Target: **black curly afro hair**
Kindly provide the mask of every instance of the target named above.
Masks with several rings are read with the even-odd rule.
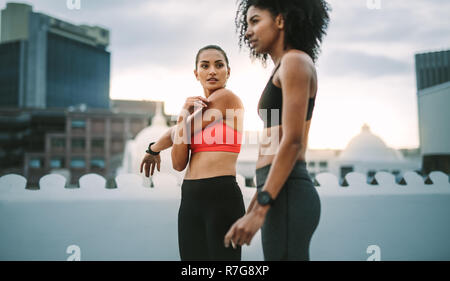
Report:
[[[248,26],[247,19],[247,12],[251,5],[261,9],[269,10],[274,18],[281,13],[285,21],[285,39],[284,46],[290,46],[295,49],[303,51],[309,55],[315,63],[320,51],[320,45],[328,27],[330,6],[326,1],[322,0],[237,0],[238,6],[235,19],[236,31],[239,37],[239,46],[241,49],[244,44],[250,49],[250,57],[253,59],[260,59],[265,66],[268,54],[259,54],[250,48],[248,40],[245,36]]]

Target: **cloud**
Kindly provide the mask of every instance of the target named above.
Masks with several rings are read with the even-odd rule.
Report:
[[[379,10],[370,10],[365,6],[366,0],[360,0],[356,1],[331,1],[333,8],[331,15],[331,20],[329,36],[332,41],[342,41],[350,43],[363,42],[367,44],[393,42],[401,42],[410,44],[412,46],[418,46],[438,44],[450,44],[450,38],[444,38],[445,34],[449,34],[450,30],[450,19],[447,14],[450,9],[450,2],[443,0],[424,1],[418,0],[403,1],[401,0],[382,1],[382,8]]]
[[[393,0],[389,1],[381,0],[381,10],[375,10],[367,9],[366,0],[348,1],[331,0],[332,9],[329,29],[322,48],[323,52],[318,61],[319,66],[326,77],[358,76],[360,79],[394,75],[414,76],[414,54],[421,52],[435,49],[439,50],[450,46],[450,37],[443,34],[450,34],[450,19],[447,14],[450,9],[450,2],[442,0],[427,1],[413,0],[409,1]]]
[[[335,50],[322,58],[322,63],[320,67],[323,71],[322,74],[329,76],[341,76],[354,75],[360,77],[373,78],[377,77],[404,74],[408,75],[414,69],[412,64],[404,61],[392,59],[386,56],[376,55],[371,55],[363,52],[342,50]]]

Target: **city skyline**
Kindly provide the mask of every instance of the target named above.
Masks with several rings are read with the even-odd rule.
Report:
[[[365,0],[355,0],[348,3],[329,1],[332,8],[330,25],[317,65],[319,80],[319,90],[309,138],[309,149],[325,148],[342,149],[360,130],[364,122],[390,146],[396,148],[414,148],[419,146],[416,86],[414,67],[414,54],[432,50],[440,50],[449,46],[450,40],[441,36],[449,32],[450,22],[445,13],[450,4],[440,0],[425,3],[418,1],[381,1],[381,9],[370,9]],[[259,97],[274,65],[270,62],[264,69],[259,62],[251,62],[245,50],[239,51],[234,30],[235,1],[126,1],[81,1],[80,10],[67,8],[65,0],[39,0],[32,3],[34,11],[51,15],[76,24],[98,25],[109,29],[111,33],[111,43],[109,49],[112,55],[111,84],[110,99],[164,100],[167,114],[177,114],[187,96],[203,94],[201,87],[195,79],[193,72],[195,55],[198,49],[207,44],[218,44],[226,50],[230,58],[231,72],[228,88],[240,96],[246,109],[245,130],[262,129],[262,121],[258,118],[256,108]],[[5,8],[7,1],[1,0],[0,9]]]

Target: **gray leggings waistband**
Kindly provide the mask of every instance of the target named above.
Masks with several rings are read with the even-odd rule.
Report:
[[[305,179],[311,181],[312,181],[307,170],[305,161],[296,161],[289,175],[288,180],[291,179]],[[272,164],[267,165],[260,168],[256,169],[256,181],[257,187],[261,187],[265,182],[269,173]]]

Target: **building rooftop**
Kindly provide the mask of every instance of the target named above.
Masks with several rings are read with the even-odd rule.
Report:
[[[1,36],[0,43],[19,40],[25,40],[29,39],[30,31],[29,23],[30,19],[30,13],[40,16],[43,19],[47,19],[48,28],[50,32],[97,47],[101,47],[106,48],[109,44],[110,33],[108,29],[96,25],[92,26],[83,24],[84,25],[75,25],[48,15],[43,13],[33,12],[33,6],[25,3],[10,2],[6,4],[6,8],[2,10],[1,21]]]

